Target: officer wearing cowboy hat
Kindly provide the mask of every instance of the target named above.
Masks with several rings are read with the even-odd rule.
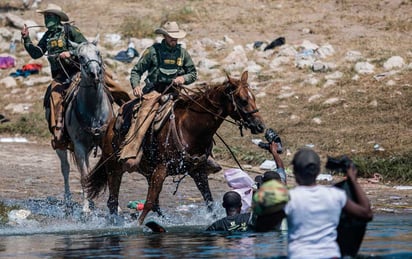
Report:
[[[197,78],[197,72],[192,59],[189,54],[178,42],[178,40],[184,38],[186,34],[185,30],[180,29],[177,23],[173,21],[168,21],[159,28],[155,30],[155,34],[162,34],[164,38],[161,43],[156,43],[144,51],[141,58],[131,71],[130,83],[133,90],[134,95],[138,97],[142,97],[143,91],[139,86],[142,74],[148,72],[146,83],[144,90],[145,93],[154,90],[161,93],[165,90],[166,86],[170,85],[172,82],[177,85],[187,85],[193,83]]]
[[[46,93],[44,100],[44,104],[46,108],[50,108],[49,129],[53,135],[52,144],[53,148],[65,149],[68,143],[63,133],[64,126],[63,117],[63,97],[71,82],[71,78],[80,71],[79,67],[75,63],[70,61],[70,59],[76,59],[76,49],[72,46],[69,41],[77,43],[88,42],[78,28],[68,23],[69,19],[68,15],[62,11],[60,6],[53,4],[48,4],[46,9],[36,11],[44,16],[44,22],[47,30],[36,46],[30,38],[28,28],[26,25],[22,28],[21,35],[24,42],[24,46],[26,50],[34,60],[46,55],[50,64],[52,81]],[[116,101],[119,105],[131,99],[125,90],[122,90],[105,72],[105,79],[106,85]]]
[[[65,148],[66,142],[63,136],[63,96],[70,84],[71,78],[80,70],[68,60],[74,55],[75,48],[71,47],[68,40],[78,43],[86,42],[87,41],[79,29],[71,25],[67,24],[66,29],[62,22],[69,22],[69,17],[62,10],[60,6],[53,4],[48,4],[46,9],[36,11],[44,16],[44,22],[47,30],[36,46],[30,38],[28,29],[25,24],[22,29],[21,33],[25,49],[34,60],[46,55],[50,64],[52,81],[46,94],[44,103],[46,107],[50,107],[50,115],[49,128],[54,137],[52,140],[52,146],[55,148]]]
[[[131,71],[130,82],[135,96],[142,100],[141,105],[136,117],[136,120],[132,121],[126,139],[136,138],[133,136],[139,136],[133,141],[128,141],[122,148],[120,155],[120,160],[125,162],[125,167],[128,172],[139,163],[141,155],[140,146],[142,138],[149,127],[159,106],[158,101],[162,93],[174,93],[178,92],[170,85],[178,86],[192,84],[197,78],[197,71],[190,55],[177,41],[186,36],[186,32],[179,28],[178,24],[174,21],[168,21],[154,31],[157,34],[162,34],[164,38],[160,43],[155,43],[144,51],[140,59]],[[146,84],[143,89],[139,86],[142,75],[147,72]]]

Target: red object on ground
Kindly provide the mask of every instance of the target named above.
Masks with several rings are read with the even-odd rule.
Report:
[[[31,63],[24,65],[22,68],[23,71],[30,71],[37,70],[37,71],[41,70],[42,66],[41,64]]]
[[[144,206],[144,203],[138,203],[137,208],[136,206],[136,210],[140,211],[143,210]]]

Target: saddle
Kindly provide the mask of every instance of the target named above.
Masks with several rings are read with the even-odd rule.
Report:
[[[120,159],[125,159],[131,157],[141,158],[142,152],[141,147],[147,135],[153,135],[161,129],[173,111],[174,107],[175,101],[167,95],[161,96],[159,93],[155,92],[146,100],[134,99],[121,106],[113,128],[116,140],[120,140],[124,139],[123,143],[118,143],[121,141],[114,141],[113,146],[115,150],[121,149],[121,154]],[[148,102],[145,104],[142,102]]]

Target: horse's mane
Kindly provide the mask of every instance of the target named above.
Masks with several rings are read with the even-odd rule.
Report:
[[[228,79],[222,83],[210,84],[208,84],[204,83],[196,87],[192,88],[187,88],[180,91],[179,97],[175,104],[179,106],[179,107],[183,107],[187,106],[193,102],[200,101],[198,100],[205,97],[209,99],[209,95],[213,92],[223,92],[226,88],[228,83]]]

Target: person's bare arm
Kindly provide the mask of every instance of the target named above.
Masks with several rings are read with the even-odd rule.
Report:
[[[282,168],[284,168],[284,165],[282,160],[277,152],[278,148],[278,144],[274,142],[271,142],[269,146],[269,148],[274,160],[275,160],[277,167]]]
[[[352,183],[354,191],[355,196],[357,197],[358,203],[348,199],[343,209],[346,212],[351,215],[356,217],[365,219],[370,220],[373,218],[373,214],[369,200],[366,195],[357,181],[357,170],[353,164],[347,169],[347,174],[348,180]]]
[[[287,178],[283,161],[277,151],[279,148],[278,143],[274,142],[271,142],[269,145],[269,150],[271,153],[276,163],[277,169],[276,171],[279,175],[283,184],[287,185]]]

